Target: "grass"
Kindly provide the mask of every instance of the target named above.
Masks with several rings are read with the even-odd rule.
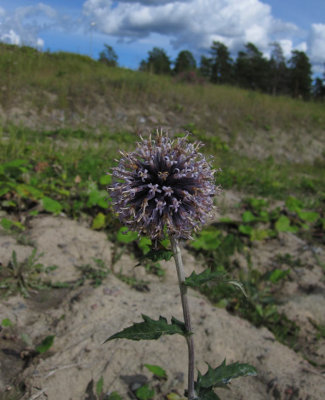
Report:
[[[82,112],[87,106],[93,108],[103,100],[105,107],[112,109],[121,106],[142,108],[146,117],[150,112],[147,105],[155,105],[162,113],[174,112],[181,115],[188,123],[193,121],[193,115],[200,115],[199,128],[212,134],[220,134],[226,129],[226,135],[235,135],[241,132],[251,132],[259,129],[267,131],[277,129],[288,131],[299,127],[323,129],[325,125],[325,119],[322,104],[304,102],[284,97],[274,97],[231,87],[207,84],[201,85],[189,85],[178,82],[172,77],[157,76],[121,68],[110,68],[86,56],[62,52],[55,53],[39,52],[31,48],[0,44],[0,103],[5,110],[18,105],[23,101],[39,111],[43,109],[59,109],[71,113],[78,111]]]

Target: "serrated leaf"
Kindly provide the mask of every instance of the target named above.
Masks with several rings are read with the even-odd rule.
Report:
[[[137,389],[136,391],[136,395],[139,400],[148,400],[152,399],[155,394],[155,393],[154,389],[151,388],[146,384]]]
[[[163,379],[167,378],[167,374],[165,370],[159,366],[155,365],[148,364],[144,364],[144,366],[158,378],[163,378]]]
[[[61,204],[55,200],[46,196],[42,198],[42,203],[45,210],[52,213],[56,214],[60,212],[61,212],[62,208],[63,208]]]
[[[185,336],[187,335],[185,325],[184,323],[172,317],[170,325],[165,318],[160,315],[159,320],[156,321],[145,315],[141,315],[144,321],[133,325],[109,337],[105,342],[115,339],[119,339],[140,340],[155,340],[164,335],[168,335],[179,334]]]
[[[248,364],[241,364],[237,362],[227,366],[225,359],[222,364],[214,369],[208,364],[208,370],[206,374],[202,376],[201,373],[198,377],[198,380],[196,384],[198,392],[201,388],[208,389],[215,387],[224,387],[233,379],[243,376],[256,376],[256,369]]]
[[[224,281],[224,278],[225,274],[217,271],[211,271],[211,269],[207,269],[201,273],[197,274],[193,271],[191,275],[185,279],[184,285],[188,286],[193,287],[198,287],[212,280],[220,280]]]
[[[136,232],[130,231],[129,232],[127,227],[121,227],[117,234],[117,239],[119,242],[127,244],[132,242],[136,240],[138,237],[138,233]]]
[[[41,354],[46,352],[47,351],[52,347],[54,340],[55,336],[53,335],[49,335],[42,341],[40,345],[38,345],[35,349],[37,352]]]
[[[99,398],[103,392],[103,388],[104,380],[102,375],[98,381],[97,380],[96,387],[96,393]]]
[[[105,226],[106,221],[105,216],[103,213],[98,213],[94,219],[92,225],[92,229],[94,229],[96,230],[104,228]]]

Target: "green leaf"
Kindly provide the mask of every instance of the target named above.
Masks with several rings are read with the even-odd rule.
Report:
[[[155,365],[148,364],[144,364],[144,366],[158,378],[165,379],[167,378],[167,375],[165,370],[159,366]]]
[[[106,175],[101,176],[99,181],[101,185],[107,185],[111,184],[112,178],[113,177],[109,174],[106,174]]]
[[[251,211],[245,211],[242,216],[242,219],[244,223],[247,223],[252,222],[256,220],[256,218]]]
[[[224,281],[224,278],[225,274],[221,272],[217,271],[211,271],[211,269],[206,269],[201,273],[197,274],[193,271],[191,275],[185,279],[184,285],[192,287],[198,287],[212,280],[219,280]]]
[[[52,347],[54,340],[55,336],[53,335],[49,335],[42,341],[40,345],[37,346],[35,350],[39,353],[41,354],[46,352],[47,351]]]
[[[7,186],[2,186],[0,189],[0,197],[1,197],[8,193],[12,188],[6,185]]]
[[[1,325],[3,327],[9,327],[13,326],[13,324],[9,318],[6,318],[2,320]]]
[[[293,232],[293,233],[297,232],[298,228],[293,226],[291,226],[289,218],[283,215],[282,214],[275,224],[275,229],[279,232]]]
[[[172,317],[171,324],[168,324],[166,318],[160,316],[158,321],[156,321],[145,315],[141,315],[144,321],[133,325],[109,337],[105,342],[115,339],[119,339],[140,340],[155,340],[164,335],[168,335],[179,334],[185,336],[187,335],[186,329],[184,323]]]
[[[143,236],[144,237],[141,237],[138,243],[139,248],[142,250],[143,255],[145,255],[149,253],[150,251],[150,246],[152,245],[152,241],[148,238]]]
[[[39,199],[43,197],[43,192],[42,192],[34,187],[26,184],[20,184],[16,186],[16,191],[20,196],[33,199]]]
[[[1,222],[1,226],[6,230],[9,230],[14,227],[15,227],[22,231],[26,229],[25,228],[23,224],[18,221],[12,221],[6,218],[2,218],[0,224]]]
[[[108,400],[123,400],[121,396],[118,394],[119,393],[115,391],[113,392],[109,395]]]
[[[89,193],[89,195],[87,203],[87,207],[99,206],[100,207],[104,209],[107,209],[108,205],[108,194],[107,192],[103,190],[99,190],[95,188]]]
[[[55,200],[45,196],[45,197],[42,198],[42,203],[45,210],[52,213],[56,214],[61,212],[63,207],[62,206],[60,203]]]
[[[285,204],[288,210],[294,212],[298,212],[301,210],[302,206],[302,205],[301,201],[296,198],[292,196],[289,196],[286,200]]]
[[[148,400],[152,399],[155,394],[155,393],[154,389],[150,388],[147,384],[143,385],[143,386],[136,390],[136,395],[139,400]]]
[[[104,380],[102,375],[96,384],[96,393],[99,398],[103,392],[103,388]]]
[[[167,394],[167,400],[186,400],[178,395],[179,394],[174,393],[171,393]]]
[[[94,229],[96,230],[104,228],[106,224],[106,219],[104,214],[102,213],[98,213],[94,219],[92,225],[92,229]]]
[[[132,242],[136,240],[138,237],[138,233],[132,231],[128,231],[128,228],[126,227],[121,227],[117,234],[117,239],[119,242],[127,244]]]
[[[206,374],[202,376],[200,373],[198,376],[198,380],[196,383],[197,390],[200,392],[201,389],[209,389],[213,387],[224,387],[233,379],[243,376],[254,376],[257,374],[256,369],[252,366],[248,364],[241,364],[237,362],[227,366],[225,359],[222,364],[214,369],[208,364],[208,370]]]
[[[253,231],[253,227],[248,225],[240,225],[238,229],[241,234],[242,232],[242,234],[250,236],[251,235]]]
[[[205,251],[215,250],[219,247],[222,241],[220,240],[221,238],[221,232],[217,230],[212,231],[210,230],[203,230],[195,240],[191,242],[191,245],[194,249],[199,250],[207,250]]]
[[[201,390],[199,395],[198,400],[220,400],[219,396],[214,392],[212,388],[210,389],[205,389]]]
[[[300,218],[304,221],[311,223],[315,223],[320,217],[320,214],[316,212],[310,211],[298,211],[297,213]]]
[[[151,260],[155,262],[162,260],[169,261],[172,257],[173,256],[173,252],[169,250],[165,250],[161,249],[158,250],[152,249],[145,255],[146,257],[144,258],[148,258]]]
[[[253,241],[260,241],[268,238],[272,235],[272,231],[267,229],[253,229],[250,234],[250,239]]]
[[[276,283],[288,276],[288,275],[290,272],[290,270],[288,270],[274,269],[274,270],[267,274],[266,274],[265,278],[275,284]]]

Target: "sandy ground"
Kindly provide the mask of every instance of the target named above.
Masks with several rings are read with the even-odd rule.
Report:
[[[24,399],[76,400],[95,399],[91,385],[103,376],[105,393],[118,391],[124,400],[130,398],[130,389],[147,380],[156,387],[157,394],[155,399],[162,399],[172,391],[182,395],[186,386],[187,351],[184,338],[176,336],[161,337],[158,341],[135,342],[124,340],[117,340],[102,344],[107,337],[141,319],[142,313],[156,319],[160,316],[182,318],[180,299],[173,262],[165,262],[166,275],[162,279],[147,273],[143,267],[134,268],[136,261],[129,255],[124,253],[102,284],[96,288],[87,283],[75,289],[48,289],[34,294],[28,299],[14,295],[0,302],[0,321],[7,317],[15,324],[10,328],[4,328],[0,334],[0,399],[8,399],[14,383],[23,381],[28,389]],[[299,399],[304,400],[323,400],[325,396],[325,339],[320,339],[309,348],[323,368],[315,367],[305,360],[300,352],[296,352],[276,341],[272,333],[265,328],[257,329],[248,322],[212,305],[205,297],[191,290],[189,296],[195,334],[196,354],[196,367],[205,373],[207,362],[216,367],[226,358],[228,363],[236,361],[249,363],[257,367],[258,377],[241,378],[230,383],[231,391],[217,390],[221,398],[229,400]],[[101,258],[107,266],[112,266],[112,245],[103,233],[95,232],[77,222],[61,217],[45,216],[33,219],[26,236],[43,256],[39,260],[47,266],[56,264],[58,268],[45,276],[53,282],[70,282],[80,278],[80,271],[75,267],[93,262],[93,258]],[[315,335],[311,320],[321,324],[325,323],[325,294],[324,273],[313,260],[311,250],[304,249],[304,267],[299,270],[283,289],[285,302],[282,307],[285,313],[299,323],[305,336]],[[305,243],[293,235],[284,234],[279,243],[268,242],[253,249],[254,262],[261,264],[274,253],[274,246],[294,254],[304,248]],[[0,231],[0,258],[4,265],[11,258],[12,250],[16,251],[18,260],[24,260],[33,250],[33,246],[17,244],[15,239]],[[28,358],[28,352],[49,335],[55,335],[54,345],[46,354]],[[145,363],[159,365],[167,371],[168,379],[163,382],[152,381],[152,374],[143,367]],[[187,276],[194,268],[199,272],[202,268],[184,248],[183,252]],[[116,277],[116,272],[121,272],[126,276],[147,282],[134,289]],[[20,339],[23,333],[25,342]]]

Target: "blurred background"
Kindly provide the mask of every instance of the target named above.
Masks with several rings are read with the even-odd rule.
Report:
[[[325,3],[319,0],[301,1],[232,0],[54,1],[0,1],[0,399],[154,399],[183,400],[186,383],[186,345],[180,338],[170,337],[154,342],[129,342],[121,340],[101,345],[106,338],[141,318],[142,313],[156,319],[161,316],[182,318],[170,243],[164,239],[155,250],[150,239],[128,231],[115,215],[106,187],[111,183],[110,168],[116,164],[119,151],[133,151],[139,138],[161,127],[177,138],[190,131],[189,140],[204,142],[203,151],[217,170],[216,183],[224,189],[216,199],[216,213],[203,230],[181,245],[187,274],[211,269],[219,278],[189,291],[197,348],[197,368],[204,374],[207,362],[215,367],[227,357],[227,362],[248,362],[256,367],[259,375],[232,382],[230,393],[218,388],[217,395],[228,400],[299,399],[323,400],[325,392],[325,238]]]

